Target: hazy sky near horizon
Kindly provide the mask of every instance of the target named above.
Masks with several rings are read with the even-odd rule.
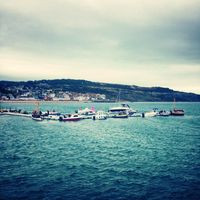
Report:
[[[109,82],[145,86],[158,86],[169,87],[176,90],[200,93],[200,0],[123,0],[29,0],[2,0],[0,3],[0,80],[29,80],[63,78],[85,79],[94,81]]]

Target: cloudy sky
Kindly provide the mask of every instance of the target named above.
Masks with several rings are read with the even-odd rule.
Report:
[[[0,80],[27,80],[63,78],[85,79],[95,81],[129,84],[144,86],[158,86],[169,87],[176,90],[194,92],[200,94],[200,0],[85,0],[0,0]]]

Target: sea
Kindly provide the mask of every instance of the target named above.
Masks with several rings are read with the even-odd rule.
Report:
[[[35,121],[30,118],[26,118],[14,116],[0,116],[0,199],[5,200],[80,200],[175,200],[200,200],[200,103],[181,103],[177,102],[176,107],[185,110],[185,116],[179,117],[172,116],[168,117],[153,117],[149,118],[131,117],[127,119],[116,119],[112,118],[105,120],[95,120],[87,119],[76,122],[45,121],[39,122]],[[42,111],[51,110],[55,110],[64,113],[72,113],[80,108],[93,107],[97,110],[102,110],[106,111],[111,107],[117,106],[117,103],[88,103],[44,102],[39,104]],[[168,110],[172,109],[172,103],[154,103],[141,102],[137,103],[128,103],[132,108],[142,112],[149,111],[155,108]],[[31,111],[35,108],[35,105],[30,103],[1,103],[1,108],[13,108]]]

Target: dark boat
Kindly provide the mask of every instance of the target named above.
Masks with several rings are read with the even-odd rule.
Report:
[[[184,110],[180,109],[175,109],[171,111],[171,115],[176,116],[184,116]]]
[[[174,107],[172,111],[170,111],[171,115],[176,116],[184,116],[184,110],[182,109],[176,109],[175,106],[176,101],[174,97]]]

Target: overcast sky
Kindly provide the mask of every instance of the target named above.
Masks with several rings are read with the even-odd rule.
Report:
[[[200,93],[200,0],[161,0],[157,1],[153,0],[0,0],[0,80],[30,80],[43,79],[66,78],[83,79],[95,81],[108,82],[145,86],[158,86],[169,87],[176,90]]]

